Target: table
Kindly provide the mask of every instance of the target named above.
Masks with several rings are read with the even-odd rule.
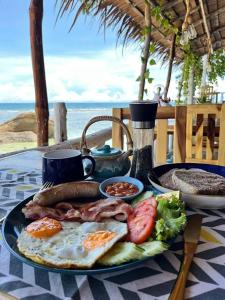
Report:
[[[36,269],[28,265],[22,263],[10,254],[4,245],[2,239],[0,241],[0,290],[4,291],[20,299],[27,300],[50,300],[65,299],[86,300],[146,300],[157,299],[162,300],[167,299],[170,292],[175,282],[182,258],[183,250],[182,236],[179,236],[170,250],[161,255],[151,259],[147,262],[134,268],[114,273],[91,276],[70,276]],[[197,251],[189,274],[186,291],[186,299],[199,300],[225,300],[225,210],[212,210],[187,209],[187,215],[198,213],[203,216],[203,225]],[[17,156],[17,164],[10,167],[10,163],[6,164],[6,159],[4,159],[4,168],[0,162],[0,213],[11,209],[19,202],[37,191],[41,184],[41,175],[40,164],[29,165],[29,170],[24,163],[23,156]],[[22,163],[19,167],[19,159]]]

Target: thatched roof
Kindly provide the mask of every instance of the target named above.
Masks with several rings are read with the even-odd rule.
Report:
[[[144,14],[145,0],[85,0],[81,1],[75,0],[61,0],[61,7],[59,15],[60,15],[67,11],[74,13],[76,22],[76,19],[79,15],[87,6],[91,7],[91,14],[97,16],[99,14],[102,26],[108,26],[115,27],[119,38],[122,38],[126,42],[130,40],[139,40],[141,36],[141,30],[145,27]],[[213,49],[225,48],[225,0],[203,0],[206,21],[210,34],[211,42]],[[207,36],[203,20],[203,14],[200,5],[200,0],[190,0],[191,10],[191,22],[194,26],[197,32],[197,37],[192,42],[193,50],[198,54],[202,55],[208,52]],[[185,0],[150,0],[152,7],[161,6],[163,16],[169,21],[169,23],[177,26],[180,31],[185,17],[186,9]],[[172,35],[168,35],[156,19],[152,17],[152,24],[153,28],[152,33],[152,39],[157,42],[157,49],[163,56],[168,54],[168,49],[171,45]],[[177,47],[176,54],[178,58],[182,58],[182,50]]]

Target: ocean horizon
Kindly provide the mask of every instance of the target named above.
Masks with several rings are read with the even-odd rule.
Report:
[[[61,101],[66,103],[67,111],[67,131],[69,139],[79,137],[81,136],[83,129],[90,119],[96,116],[103,115],[112,115],[112,108],[127,107],[129,106],[129,102],[100,102],[69,102]],[[15,117],[19,114],[25,112],[31,112],[35,110],[35,102],[9,102],[0,102],[0,124],[1,124]],[[92,125],[88,131],[88,133],[93,133],[104,128],[111,126],[110,122],[99,122]],[[50,118],[53,118],[53,104],[56,102],[49,102],[49,110]]]

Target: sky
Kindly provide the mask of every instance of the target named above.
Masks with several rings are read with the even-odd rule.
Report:
[[[59,7],[55,7],[55,0],[44,0],[43,39],[46,77],[49,102],[61,101],[72,102],[91,102],[118,102],[136,100],[138,93],[138,83],[136,79],[139,75],[141,62],[140,57],[140,49],[138,45],[131,45],[122,51],[122,46],[116,46],[116,33],[108,29],[105,35],[99,28],[99,19],[83,16],[79,18],[73,30],[68,32],[72,21],[72,15],[65,15],[55,23]],[[0,52],[0,102],[34,102],[34,89],[31,60],[29,33],[29,6],[30,0],[16,0],[6,1],[0,0],[0,33],[1,37]],[[155,66],[151,67],[154,82],[149,88],[149,98],[153,97],[155,85],[164,83],[166,79],[166,66],[160,67],[160,62]],[[170,87],[169,94],[172,98],[176,97],[176,82],[174,74]]]

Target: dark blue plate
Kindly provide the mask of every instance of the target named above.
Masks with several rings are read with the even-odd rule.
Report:
[[[153,168],[153,171],[157,177],[159,177],[172,169],[176,168],[181,169],[179,168],[190,169],[192,168],[201,169],[205,171],[217,174],[222,176],[225,177],[225,166],[213,165],[209,164],[191,163],[176,163],[172,164],[169,164],[161,165],[157,167]]]
[[[9,213],[6,218],[4,222],[2,227],[2,231],[3,239],[9,251],[16,257],[23,262],[35,267],[48,271],[55,272],[64,273],[72,275],[87,275],[104,273],[108,273],[134,267],[142,263],[147,260],[151,259],[151,257],[140,260],[122,264],[118,266],[108,267],[106,268],[94,266],[92,269],[87,269],[83,270],[79,269],[67,269],[57,268],[51,267],[36,263],[27,258],[20,253],[17,247],[17,239],[19,235],[23,228],[27,226],[31,221],[26,220],[22,212],[22,208],[26,205],[26,203],[32,200],[33,196],[26,199],[13,208]],[[175,239],[173,239],[167,244],[172,244]]]

